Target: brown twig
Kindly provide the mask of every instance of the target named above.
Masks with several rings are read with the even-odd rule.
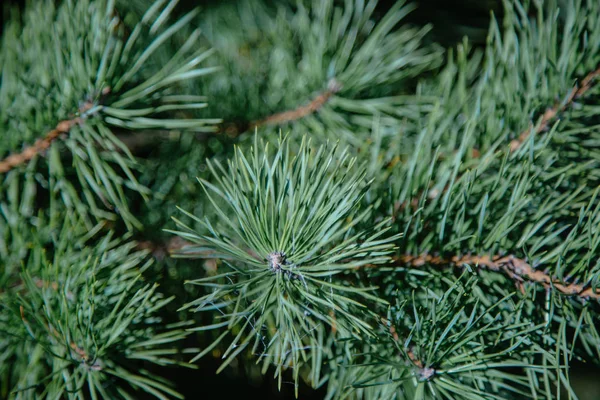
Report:
[[[550,121],[554,120],[559,113],[564,111],[573,102],[578,92],[576,85],[570,92],[566,100],[562,103],[556,102],[553,107],[547,108],[542,117],[538,126],[534,128],[533,126],[521,132],[519,136],[510,142],[510,151],[513,152],[519,149],[522,145],[529,137],[533,131],[538,134],[544,131],[548,128]]]
[[[538,126],[534,130],[536,134],[538,134],[549,128],[549,123],[557,117],[560,113],[564,112],[567,108],[573,104],[574,100],[585,94],[592,86],[592,81],[600,75],[600,66],[597,69],[587,74],[582,80],[580,86],[576,84],[571,90],[566,100],[562,103],[556,103],[552,108],[548,108],[544,113]],[[525,142],[533,130],[530,128],[521,133],[518,138],[511,140],[510,147],[511,152],[515,151]]]
[[[465,265],[474,266],[496,272],[504,272],[520,286],[527,281],[540,284],[547,289],[554,289],[565,295],[600,300],[600,289],[595,290],[587,285],[563,282],[550,276],[546,273],[533,267],[525,261],[512,255],[505,256],[473,255],[455,256],[448,258],[426,254],[418,255],[404,255],[394,257],[392,261],[394,265],[408,266],[416,268],[426,265],[447,266],[454,266],[461,267]],[[174,237],[165,244],[158,244],[148,241],[138,242],[138,248],[150,250],[153,255],[158,258],[163,258],[166,254],[194,244],[178,237]]]
[[[341,85],[333,79],[329,82],[327,90],[319,94],[309,103],[292,110],[274,114],[259,120],[242,122],[236,121],[223,122],[217,126],[217,131],[210,133],[224,134],[229,137],[234,138],[242,134],[267,125],[275,125],[298,120],[318,111],[337,93],[341,90]],[[147,147],[153,146],[155,142],[169,138],[169,131],[159,131],[154,133],[146,132],[138,134],[133,134],[128,132],[125,134],[118,134],[117,136],[126,146],[131,152],[135,152]],[[206,133],[197,134],[198,140],[206,140]]]
[[[407,348],[409,349],[405,349],[406,353],[413,365],[417,368],[419,377],[422,380],[428,380],[432,378],[436,374],[436,370],[431,367],[425,367],[422,361],[417,357],[412,348]]]
[[[80,123],[81,119],[79,117],[69,120],[64,120],[58,123],[56,127],[47,134],[44,138],[36,140],[34,144],[25,148],[21,153],[12,154],[0,161],[0,173],[5,173],[18,166],[28,162],[37,155],[47,150],[54,141],[60,137],[60,135],[67,134],[73,126]]]
[[[86,351],[77,346],[74,342],[70,342],[70,348],[76,353],[79,358],[81,363],[86,366],[90,370],[95,371],[99,371],[103,369],[100,360],[95,358],[90,358]]]
[[[148,250],[155,258],[159,259],[163,259],[168,254],[189,245],[193,245],[193,243],[186,241],[180,237],[176,236],[171,238],[165,243],[159,243],[147,240],[145,241],[139,241],[136,246],[138,250]]]
[[[76,354],[79,359],[79,361],[89,369],[96,371],[102,370],[102,365],[99,359],[95,357],[91,359],[86,351],[78,346],[75,342],[71,341],[69,344],[70,349]],[[58,341],[58,343],[64,343],[65,339],[48,321],[44,325],[49,332],[52,337]],[[31,334],[33,334],[29,324],[25,315],[25,311],[23,305],[19,306],[21,319]]]
[[[421,369],[423,368],[423,364],[421,360],[417,358],[412,349],[406,349],[407,351],[407,355],[411,361],[416,367]]]
[[[82,123],[85,118],[85,114],[97,104],[91,101],[86,101],[78,110],[79,116],[71,119],[60,121],[55,128],[48,132],[44,138],[38,139],[30,146],[26,147],[19,153],[12,154],[0,161],[0,173],[5,173],[20,165],[27,163],[37,155],[42,153],[48,149],[53,142],[62,136],[66,136],[74,126]],[[110,93],[110,88],[106,87],[101,92],[101,99]]]
[[[469,255],[446,258],[425,254],[416,256],[410,255],[401,256],[394,258],[394,264],[407,265],[413,267],[420,267],[428,264],[432,265],[455,266],[460,267],[465,265],[469,265],[487,269],[491,271],[499,272],[503,272],[516,282],[520,287],[526,281],[540,284],[547,289],[553,289],[565,295],[577,297],[585,299],[593,299],[600,300],[600,290],[591,288],[587,285],[563,282],[555,278],[540,270],[537,270],[525,261],[516,257],[511,255],[507,256],[476,256]]]
[[[315,97],[309,104],[299,107],[294,110],[278,113],[270,116],[261,120],[255,121],[250,124],[250,129],[261,126],[280,124],[301,119],[319,110],[333,95],[341,90],[341,85],[333,79],[329,82],[327,90]]]
[[[553,289],[565,295],[583,298],[600,300],[600,289],[595,290],[587,285],[563,282],[533,267],[525,261],[512,255],[505,256],[473,255],[455,256],[448,258],[426,254],[408,255],[397,256],[392,259],[393,265],[408,266],[415,268],[427,265],[463,267],[461,266],[468,265],[496,272],[503,272],[516,282],[521,287],[527,281],[540,284],[547,289]],[[138,243],[138,249],[149,249],[156,258],[163,258],[166,254],[194,244],[178,237],[174,237],[165,244],[158,244],[148,241]]]
[[[293,110],[286,111],[274,114],[262,119],[249,122],[250,123],[225,123],[221,125],[218,132],[227,134],[229,136],[235,137],[245,132],[250,131],[263,126],[270,125],[277,125],[298,120],[316,112],[328,102],[332,96],[339,92],[342,88],[341,84],[334,79],[330,79],[327,89],[318,95],[310,102]]]
[[[417,369],[419,376],[421,380],[429,380],[435,375],[436,371],[433,367],[425,367],[425,366],[421,359],[418,358],[414,351],[414,347],[409,348],[405,347],[404,350],[409,359],[411,364]],[[387,319],[382,317],[381,321],[384,325],[388,326],[389,331],[392,337],[395,342],[400,343],[399,336],[393,323]]]
[[[329,315],[331,318],[331,331],[334,336],[337,332],[337,321],[335,311],[336,310],[332,309],[329,311]]]

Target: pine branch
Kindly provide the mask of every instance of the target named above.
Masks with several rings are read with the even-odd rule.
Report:
[[[188,324],[181,322],[170,325],[162,320],[158,311],[174,299],[157,292],[157,285],[146,282],[142,275],[152,265],[145,251],[134,251],[134,243],[123,243],[109,234],[95,241],[80,234],[89,232],[80,225],[73,226],[67,221],[51,243],[53,251],[51,259],[41,244],[33,248],[23,262],[23,269],[15,284],[11,284],[7,293],[0,295],[0,308],[5,318],[0,325],[0,331],[10,333],[0,343],[0,354],[4,357],[14,357],[20,368],[34,346],[42,368],[34,371],[28,370],[26,381],[18,375],[5,381],[22,398],[39,398],[43,393],[56,398],[63,398],[71,391],[76,398],[82,398],[88,389],[92,398],[131,398],[132,391],[143,391],[156,398],[181,397],[164,379],[144,369],[150,364],[192,367],[176,357],[184,350],[176,345],[189,335],[182,329]],[[29,233],[32,242],[40,241],[39,231]],[[59,369],[65,374],[54,374]],[[86,381],[85,389],[81,384]]]
[[[510,152],[516,152],[526,140],[531,135],[532,131],[538,134],[548,129],[550,122],[561,116],[559,115],[568,109],[573,103],[577,99],[584,95],[593,85],[594,81],[600,74],[600,65],[597,69],[587,74],[582,80],[580,85],[577,84],[572,88],[567,97],[562,103],[557,103],[552,107],[547,109],[542,116],[540,122],[534,129],[530,128],[523,131],[518,137],[510,142]]]
[[[327,90],[315,97],[309,104],[299,107],[294,110],[278,113],[257,121],[251,123],[251,128],[267,125],[275,125],[298,120],[317,111],[335,94],[341,90],[342,86],[333,78],[328,84]]]
[[[54,141],[62,137],[66,137],[74,126],[82,124],[87,117],[87,113],[91,110],[97,111],[96,106],[101,106],[101,102],[95,103],[91,101],[86,101],[78,110],[78,117],[58,122],[55,128],[48,132],[45,137],[36,140],[34,144],[25,148],[21,152],[10,155],[0,161],[0,173],[4,173],[8,172],[14,168],[26,163],[33,159],[36,155],[44,153]],[[106,87],[101,92],[103,97],[110,95],[110,88]]]
[[[397,236],[385,237],[389,221],[384,219],[365,230],[359,229],[361,223],[366,222],[370,209],[360,212],[359,205],[366,189],[364,168],[355,168],[355,160],[345,152],[338,153],[337,146],[323,146],[313,152],[307,139],[303,140],[297,154],[292,153],[286,139],[280,139],[275,155],[268,144],[260,143],[255,135],[255,143],[248,155],[237,149],[235,157],[229,161],[227,169],[219,163],[209,163],[209,167],[219,186],[200,180],[222,226],[217,230],[214,223],[181,210],[188,217],[203,226],[204,235],[174,217],[179,231],[166,230],[195,243],[181,248],[174,255],[187,258],[223,258],[228,272],[187,282],[215,290],[187,304],[182,308],[199,312],[217,309],[224,314],[215,324],[193,328],[199,331],[226,327],[230,331],[239,326],[239,332],[224,354],[223,370],[246,346],[259,355],[265,368],[274,364],[281,385],[281,370],[290,366],[294,368],[294,382],[298,382],[300,366],[310,359],[320,359],[324,350],[318,341],[324,327],[335,325],[336,330],[357,336],[369,337],[373,334],[369,320],[375,317],[360,303],[366,301],[386,302],[368,293],[370,289],[336,282],[334,278],[362,265],[386,263]],[[264,340],[255,332],[267,331]],[[202,351],[195,359],[203,356],[208,352]],[[225,338],[225,331],[217,342]],[[183,243],[171,244],[176,248]],[[236,218],[228,217],[232,211]]]
[[[49,191],[58,191],[67,207],[77,212],[90,227],[97,221],[121,219],[129,229],[142,227],[131,211],[127,193],[133,190],[146,199],[150,191],[138,182],[135,172],[140,166],[125,146],[114,134],[113,129],[136,130],[177,130],[191,132],[213,132],[220,119],[185,119],[173,115],[179,110],[196,110],[206,107],[205,97],[186,94],[181,88],[183,83],[214,72],[217,68],[200,66],[213,53],[199,44],[200,32],[192,31],[176,50],[168,47],[174,36],[181,35],[185,27],[190,25],[199,13],[196,8],[174,21],[176,1],[155,0],[131,31],[115,12],[113,0],[83,0],[55,5],[49,0],[27,6],[21,27],[17,19],[8,24],[3,37],[0,59],[2,74],[2,89],[0,93],[0,122],[6,138],[0,144],[0,173],[6,173],[33,160],[38,153],[49,152],[43,164],[48,167],[48,173],[41,175],[50,182]],[[159,53],[169,53],[169,60],[163,64],[156,62]],[[63,138],[62,154],[52,143]],[[62,165],[64,152],[71,158],[69,165]],[[60,121],[53,130],[45,134],[42,130],[54,125]],[[73,117],[67,113],[77,109],[79,113]],[[25,143],[35,143],[21,151]],[[81,106],[82,99],[89,99]]]
[[[503,272],[516,282],[517,285],[521,287],[524,282],[527,281],[539,284],[549,290],[555,290],[567,296],[578,297],[582,299],[591,299],[600,300],[600,289],[590,288],[588,284],[565,283],[553,278],[543,271],[537,270],[525,261],[514,256],[490,256],[486,255],[482,256],[475,255],[455,256],[448,258],[426,254],[419,255],[406,255],[395,257],[393,261],[396,265],[409,266],[413,268],[420,267],[425,265],[448,266],[453,266],[460,267],[468,265],[485,269],[496,272]]]
[[[538,134],[548,129],[550,122],[560,117],[560,114],[566,111],[574,102],[574,101],[582,96],[593,87],[594,81],[600,74],[600,66],[598,68],[588,73],[581,81],[580,85],[575,85],[570,91],[564,102],[555,104],[552,108],[548,108],[543,114],[539,123],[535,128],[530,128],[522,131],[518,138],[511,140],[509,146],[509,150],[512,154],[517,151],[532,133]],[[394,205],[393,217],[410,205],[413,209],[417,207],[425,191],[421,189],[412,199]],[[432,200],[447,192],[450,186],[446,185],[442,190],[427,190],[427,199]],[[481,155],[480,151],[472,148],[471,153],[472,158],[479,158]],[[440,154],[437,160],[441,160],[445,158],[444,154]],[[505,150],[501,149],[496,152],[497,155]],[[395,164],[388,164],[388,168]],[[456,180],[460,180],[460,175]]]
[[[537,270],[524,260],[511,255],[507,256],[491,256],[487,255],[481,256],[474,255],[456,256],[448,258],[426,254],[419,255],[406,255],[394,257],[391,262],[397,266],[409,266],[413,268],[421,267],[428,264],[438,266],[452,266],[461,267],[468,265],[486,269],[495,272],[503,272],[511,278],[520,288],[525,281],[542,285],[546,289],[555,290],[567,296],[600,300],[600,289],[595,289],[583,284],[561,282],[543,271]],[[164,258],[165,253],[170,254],[186,248],[196,246],[193,242],[186,241],[177,236],[164,243],[154,243],[150,241],[139,242],[137,248],[143,250],[148,250],[158,259]],[[375,265],[366,265],[372,267]]]
[[[300,2],[297,7],[283,2],[274,7],[264,7],[260,2],[225,4],[206,13],[202,28],[213,46],[218,49],[218,63],[229,74],[218,76],[211,81],[202,82],[201,92],[213,94],[211,107],[225,116],[224,120],[233,122],[223,125],[221,131],[235,136],[256,127],[296,121],[288,128],[301,134],[310,129],[318,140],[343,138],[349,142],[359,143],[363,140],[355,138],[356,132],[368,132],[373,128],[372,117],[381,117],[382,124],[398,126],[400,120],[414,120],[416,115],[422,116],[416,103],[425,101],[413,95],[414,77],[440,65],[442,52],[440,46],[423,44],[430,27],[414,28],[403,22],[416,6],[400,0],[384,14],[376,12],[377,0],[363,3],[308,0]],[[297,107],[299,100],[307,98],[317,91],[323,91],[307,105]],[[289,110],[262,118],[275,110]],[[315,118],[309,117],[318,109],[322,111]],[[328,90],[322,87],[330,82]]]
[[[246,132],[268,125],[281,125],[287,123],[296,121],[301,119],[316,112],[328,102],[330,98],[340,91],[342,87],[334,78],[328,84],[327,89],[319,94],[311,101],[307,104],[294,109],[273,114],[262,119],[243,124],[233,122],[222,124],[219,128],[218,133],[224,133],[231,137],[236,137]]]
[[[526,300],[504,293],[495,298],[493,288],[486,293],[478,277],[463,273],[459,279],[441,279],[434,288],[430,282],[416,282],[411,296],[399,292],[386,318],[380,318],[382,334],[368,347],[361,344],[349,349],[355,352],[346,363],[338,361],[341,365],[329,379],[330,390],[336,393],[339,387],[350,386],[355,390],[358,398],[393,398],[396,393],[398,399],[429,398],[422,396],[425,390],[444,395],[430,398],[459,399],[506,399],[517,393],[527,398],[543,393],[539,385],[521,376],[523,368],[542,379],[550,378],[547,366],[539,365],[536,357],[547,357],[547,364],[557,368],[558,362],[537,341],[544,324],[533,323],[527,316]],[[342,395],[334,398],[348,398]],[[504,385],[509,380],[512,385]]]
[[[5,173],[18,166],[24,164],[37,155],[42,153],[49,148],[53,141],[57,139],[62,134],[67,134],[73,125],[81,122],[80,118],[76,118],[72,120],[63,120],[57,124],[56,128],[49,132],[43,139],[39,139],[31,146],[29,146],[19,153],[12,154],[0,161],[0,173]]]

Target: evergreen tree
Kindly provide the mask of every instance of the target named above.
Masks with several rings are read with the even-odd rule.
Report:
[[[570,369],[576,361],[597,365],[600,358],[600,197],[600,131],[597,115],[600,92],[600,3],[594,0],[508,1],[485,5],[494,10],[484,42],[474,46],[466,39],[450,46],[444,38],[478,29],[447,23],[438,28],[416,23],[415,5],[402,1],[385,6],[374,0],[324,0],[211,2],[200,9],[177,1],[43,0],[6,10],[0,52],[0,396],[11,399],[113,399],[197,397],[196,368],[219,363],[210,373],[225,371],[254,381],[267,380],[296,398],[314,395],[331,399],[524,399],[579,398]]]

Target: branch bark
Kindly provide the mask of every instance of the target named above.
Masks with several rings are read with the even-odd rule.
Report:
[[[550,122],[554,120],[563,112],[572,105],[574,101],[585,94],[593,85],[593,81],[600,76],[600,65],[597,69],[587,74],[581,81],[581,85],[575,85],[569,93],[565,101],[561,103],[557,103],[552,107],[547,109],[542,116],[541,120],[536,128],[531,127],[521,132],[518,137],[512,140],[509,145],[510,152],[514,152],[518,150],[529,137],[533,131],[538,134],[548,129]],[[397,204],[394,208],[394,214],[405,209],[410,204],[413,208],[418,205],[420,197],[424,194],[422,189],[416,196],[409,200]],[[434,199],[448,190],[448,185],[442,190],[428,193],[428,199]],[[472,154],[473,158],[477,158],[481,155],[477,149],[473,149]]]
[[[0,161],[0,173],[5,173],[20,165],[24,164],[28,162],[37,155],[42,153],[50,147],[50,145],[62,135],[66,135],[74,125],[81,123],[81,119],[79,117],[73,119],[60,121],[55,128],[48,133],[44,138],[36,140],[34,144],[25,148],[19,153],[12,154]]]
[[[532,128],[524,130],[519,136],[510,142],[510,151],[513,152],[519,149],[531,134],[532,130],[537,134],[538,134],[548,129],[550,122],[572,105],[575,100],[585,94],[592,86],[593,80],[599,76],[600,76],[600,65],[597,69],[587,74],[583,79],[580,86],[576,84],[569,93],[565,101],[561,103],[555,103],[553,107],[547,109],[544,113],[538,126],[534,129]]]
[[[329,81],[327,89],[318,95],[311,101],[307,104],[299,107],[295,109],[274,114],[262,119],[243,124],[237,123],[224,123],[219,129],[218,133],[224,133],[229,136],[235,137],[241,134],[263,126],[272,125],[279,125],[284,123],[291,122],[301,119],[316,112],[328,102],[332,96],[339,92],[342,88],[341,84],[334,79]]]
[[[536,269],[524,260],[512,255],[504,256],[474,255],[454,256],[447,258],[425,254],[417,255],[404,255],[392,257],[392,265],[417,268],[429,265],[448,267],[462,267],[466,265],[495,272],[503,273],[510,277],[520,288],[526,282],[538,284],[549,290],[555,290],[564,295],[589,299],[600,300],[600,288],[594,289],[588,284],[570,283],[559,280],[540,270]],[[167,254],[193,244],[179,237],[174,237],[164,244],[159,244],[148,241],[138,242],[138,249],[149,250],[155,258],[162,259]]]
[[[341,90],[341,85],[336,81],[332,79],[329,83],[327,89],[319,94],[308,103],[295,109],[282,112],[271,115],[259,120],[240,122],[223,122],[217,127],[217,131],[209,133],[223,134],[231,138],[235,138],[247,132],[263,126],[272,125],[278,125],[299,120],[318,111],[337,93]],[[163,131],[154,133],[144,132],[135,134],[128,132],[125,134],[118,134],[117,136],[127,147],[134,154],[142,149],[153,146],[158,142],[169,137],[168,131]],[[207,138],[206,133],[197,134],[197,139],[201,141]]]
[[[557,291],[562,294],[579,298],[600,300],[600,289],[594,289],[587,284],[567,283],[552,277],[546,273],[533,267],[524,260],[518,258],[512,255],[504,256],[490,256],[486,255],[482,256],[476,255],[454,256],[450,258],[444,258],[427,254],[415,255],[405,255],[393,258],[396,265],[402,265],[417,268],[426,265],[451,266],[460,267],[468,265],[496,272],[502,272],[509,276],[520,288],[526,282],[530,282],[542,285],[545,289]]]
[[[93,108],[96,104],[91,101],[87,101],[78,109],[79,116],[71,119],[59,121],[55,128],[48,132],[45,137],[36,140],[33,145],[26,147],[19,153],[13,153],[0,161],[0,173],[6,173],[15,168],[28,162],[36,156],[46,151],[52,143],[61,137],[65,137],[75,125],[81,124],[86,117],[86,112]],[[110,88],[106,87],[101,92],[102,99],[110,93]]]

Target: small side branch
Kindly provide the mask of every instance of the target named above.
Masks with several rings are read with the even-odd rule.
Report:
[[[35,141],[33,145],[27,147],[20,152],[12,154],[0,161],[0,173],[4,173],[8,172],[14,168],[27,163],[37,155],[45,152],[53,142],[62,136],[66,136],[74,126],[82,123],[87,116],[86,114],[92,110],[96,104],[91,101],[86,101],[79,109],[79,116],[71,119],[61,121],[44,137]],[[110,88],[106,87],[101,92],[100,100],[110,94]]]
[[[419,359],[415,353],[414,347],[408,348],[404,347],[404,350],[410,361],[413,367],[417,370],[417,374],[420,380],[424,381],[429,380],[436,374],[436,370],[434,368],[425,366],[422,360]],[[381,318],[381,322],[386,326],[387,326],[392,337],[395,342],[400,343],[400,339],[395,327],[390,321],[385,318]]]
[[[333,95],[341,90],[341,86],[336,80],[330,80],[327,90],[317,96],[308,104],[297,108],[295,110],[287,111],[275,114],[261,120],[255,121],[250,124],[250,130],[260,126],[281,124],[301,119],[317,111],[325,105]]]
[[[510,152],[516,152],[529,137],[533,133],[538,134],[548,129],[550,122],[554,120],[569,107],[573,104],[574,101],[585,94],[593,85],[593,81],[600,76],[600,66],[597,69],[587,74],[581,81],[580,85],[575,85],[569,93],[565,101],[561,103],[557,103],[552,107],[547,109],[542,116],[540,123],[536,128],[531,127],[521,132],[519,136],[511,141],[509,145]],[[394,211],[395,214],[410,205],[414,208],[418,205],[419,200],[423,193],[421,190],[415,197],[402,203],[397,204]],[[448,190],[448,185],[442,191],[432,191],[427,194],[429,199],[434,199]],[[479,158],[480,152],[476,149],[472,149],[472,158]],[[439,158],[443,158],[442,154]]]
[[[262,119],[243,124],[235,123],[225,123],[220,127],[219,132],[235,137],[243,133],[263,126],[272,125],[277,125],[302,119],[303,118],[316,112],[328,102],[332,96],[339,92],[342,88],[341,84],[334,79],[331,79],[326,90],[318,95],[310,102],[293,110],[286,111],[274,114]]]
[[[193,245],[193,243],[185,241],[185,240],[179,237],[173,237],[165,243],[159,243],[147,240],[138,242],[136,248],[139,250],[146,250],[156,258],[160,260],[164,259],[169,253],[173,252],[182,248],[186,246]]]
[[[0,161],[0,173],[5,173],[20,165],[24,164],[28,162],[37,155],[42,153],[49,148],[52,143],[62,135],[66,135],[74,125],[81,123],[80,117],[69,120],[64,120],[58,123],[56,127],[47,134],[44,138],[36,140],[34,144],[25,148],[24,150],[19,153],[12,154]]]
[[[518,137],[510,142],[510,148],[511,152],[518,150],[531,134],[532,130],[537,134],[538,134],[549,128],[549,123],[573,104],[574,100],[585,94],[592,86],[594,79],[600,76],[600,66],[597,69],[589,73],[583,79],[580,86],[576,84],[569,93],[565,101],[561,103],[556,103],[553,107],[549,108],[545,111],[539,124],[535,129],[531,128],[523,131]]]
[[[465,265],[469,265],[497,272],[503,272],[516,282],[518,286],[522,287],[523,283],[527,281],[539,284],[549,290],[555,290],[565,295],[587,299],[593,299],[600,300],[600,289],[595,289],[586,284],[568,283],[560,281],[544,272],[536,269],[523,260],[511,255],[507,256],[474,256],[470,255],[462,256],[454,256],[448,259],[437,256],[432,256],[427,254],[417,255],[418,256],[406,255],[397,257],[393,260],[396,264],[405,265],[413,267],[420,267],[426,265],[452,266],[461,267]]]

